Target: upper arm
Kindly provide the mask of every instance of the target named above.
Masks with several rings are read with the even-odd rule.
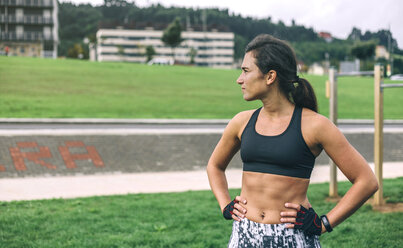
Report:
[[[215,148],[209,160],[208,164],[211,166],[215,166],[223,170],[225,170],[227,166],[235,154],[239,151],[241,142],[241,134],[244,127],[248,119],[248,115],[250,118],[250,111],[246,111],[238,114],[229,122],[224,131],[221,138]]]
[[[360,153],[352,146],[341,132],[331,121],[321,115],[317,120],[316,127],[316,136],[317,141],[323,148],[327,154],[334,162],[347,178],[353,183],[359,178],[363,177],[367,178],[369,177],[373,177],[373,173],[371,169],[366,161]]]

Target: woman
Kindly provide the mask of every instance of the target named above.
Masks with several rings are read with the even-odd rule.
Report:
[[[208,163],[207,169],[210,185],[223,213],[224,218],[234,220],[232,233],[228,247],[320,247],[319,234],[330,231],[353,213],[370,197],[378,190],[378,183],[372,171],[365,160],[349,143],[335,125],[323,116],[317,113],[317,104],[314,92],[308,81],[297,76],[296,58],[292,49],[283,41],[268,35],[259,35],[247,45],[242,65],[242,72],[236,82],[242,87],[243,97],[246,101],[260,100],[264,106],[258,109],[238,113],[228,124]],[[353,184],[351,188],[330,212],[320,217],[315,212],[308,201],[307,194],[309,180],[315,159],[324,150]],[[231,201],[224,169],[239,149],[244,164],[241,194]]]

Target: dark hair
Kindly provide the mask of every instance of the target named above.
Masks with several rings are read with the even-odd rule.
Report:
[[[298,77],[297,72],[296,56],[292,48],[284,41],[267,34],[261,34],[254,38],[245,48],[245,53],[252,51],[256,61],[257,66],[264,75],[271,70],[275,70],[277,73],[279,87],[282,93],[292,102],[298,106],[308,108],[316,112],[318,111],[316,96],[310,83],[305,79]]]

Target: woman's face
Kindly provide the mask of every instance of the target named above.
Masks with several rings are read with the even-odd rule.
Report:
[[[238,77],[237,82],[241,86],[243,94],[243,98],[247,101],[253,101],[251,100],[261,99],[267,92],[267,80],[255,63],[255,59],[252,52],[247,52],[244,57],[243,62],[241,67],[242,71],[241,75]]]

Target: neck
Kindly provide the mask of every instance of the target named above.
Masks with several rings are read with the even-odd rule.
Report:
[[[291,112],[292,112],[294,108],[294,104],[289,101],[283,94],[278,91],[272,91],[272,92],[265,97],[265,98],[261,99],[263,106],[262,111],[263,111],[270,117],[279,117],[277,116],[287,115]]]

